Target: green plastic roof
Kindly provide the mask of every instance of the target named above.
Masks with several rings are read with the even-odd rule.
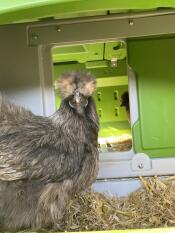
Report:
[[[68,18],[84,16],[99,15],[104,15],[108,12],[114,13],[115,12],[124,12],[134,10],[150,10],[160,8],[175,8],[175,0],[0,0],[0,24],[6,24],[18,22],[25,22],[36,21],[42,18],[51,18],[49,17],[58,18]]]

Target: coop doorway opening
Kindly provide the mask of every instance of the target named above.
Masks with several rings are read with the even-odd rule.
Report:
[[[128,88],[127,61],[126,43],[123,41],[108,41],[110,42],[71,45],[63,46],[54,46],[52,49],[53,75],[53,83],[63,73],[67,71],[86,71],[95,75],[97,82],[97,88],[93,96],[95,101],[100,123],[100,129],[98,141],[99,145],[99,152],[106,153],[106,152],[129,151],[132,147],[132,139],[130,121],[130,116],[129,99]],[[56,107],[59,108],[60,104],[60,97],[58,93],[55,93],[56,101]]]

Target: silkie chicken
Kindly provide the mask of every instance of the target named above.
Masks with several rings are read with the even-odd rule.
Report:
[[[0,96],[0,224],[1,230],[7,230],[16,231],[22,229],[26,229],[56,228],[64,215],[64,210],[72,197],[89,187],[95,181],[98,171],[98,162],[99,158],[97,141],[98,137],[99,124],[95,104],[93,100],[92,95],[96,87],[95,77],[87,73],[79,72],[70,72],[64,74],[55,83],[55,88],[60,92],[62,100],[60,107],[52,116],[48,117],[36,116],[30,111],[16,105],[12,103],[4,97]]]

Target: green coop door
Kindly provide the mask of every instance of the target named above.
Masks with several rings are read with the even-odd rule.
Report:
[[[137,81],[138,101],[139,118],[133,127],[134,147],[136,152],[143,152],[147,154],[151,157],[164,157],[175,156],[175,37],[163,38],[143,39],[131,40],[128,43],[128,47],[129,65],[131,66],[135,73]]]

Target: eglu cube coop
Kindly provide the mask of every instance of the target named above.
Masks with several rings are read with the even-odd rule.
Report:
[[[163,176],[175,174],[175,107],[174,103],[175,97],[175,29],[174,24],[175,20],[174,1],[116,1],[112,0],[104,1],[63,1],[53,0],[31,1],[8,1],[0,2],[0,49],[1,53],[0,66],[0,91],[17,103],[25,106],[38,115],[50,115],[59,107],[60,98],[54,91],[53,85],[54,81],[62,72],[74,70],[85,70],[94,74],[97,80],[97,89],[94,96],[100,121],[99,144],[100,159],[99,174],[93,189],[102,192],[107,192],[121,196],[125,196],[139,186],[138,176],[150,176],[159,175]],[[121,106],[121,95],[128,91],[129,95],[130,111],[130,122],[125,108]],[[168,228],[159,232],[170,232]],[[152,228],[149,232],[155,232]]]

